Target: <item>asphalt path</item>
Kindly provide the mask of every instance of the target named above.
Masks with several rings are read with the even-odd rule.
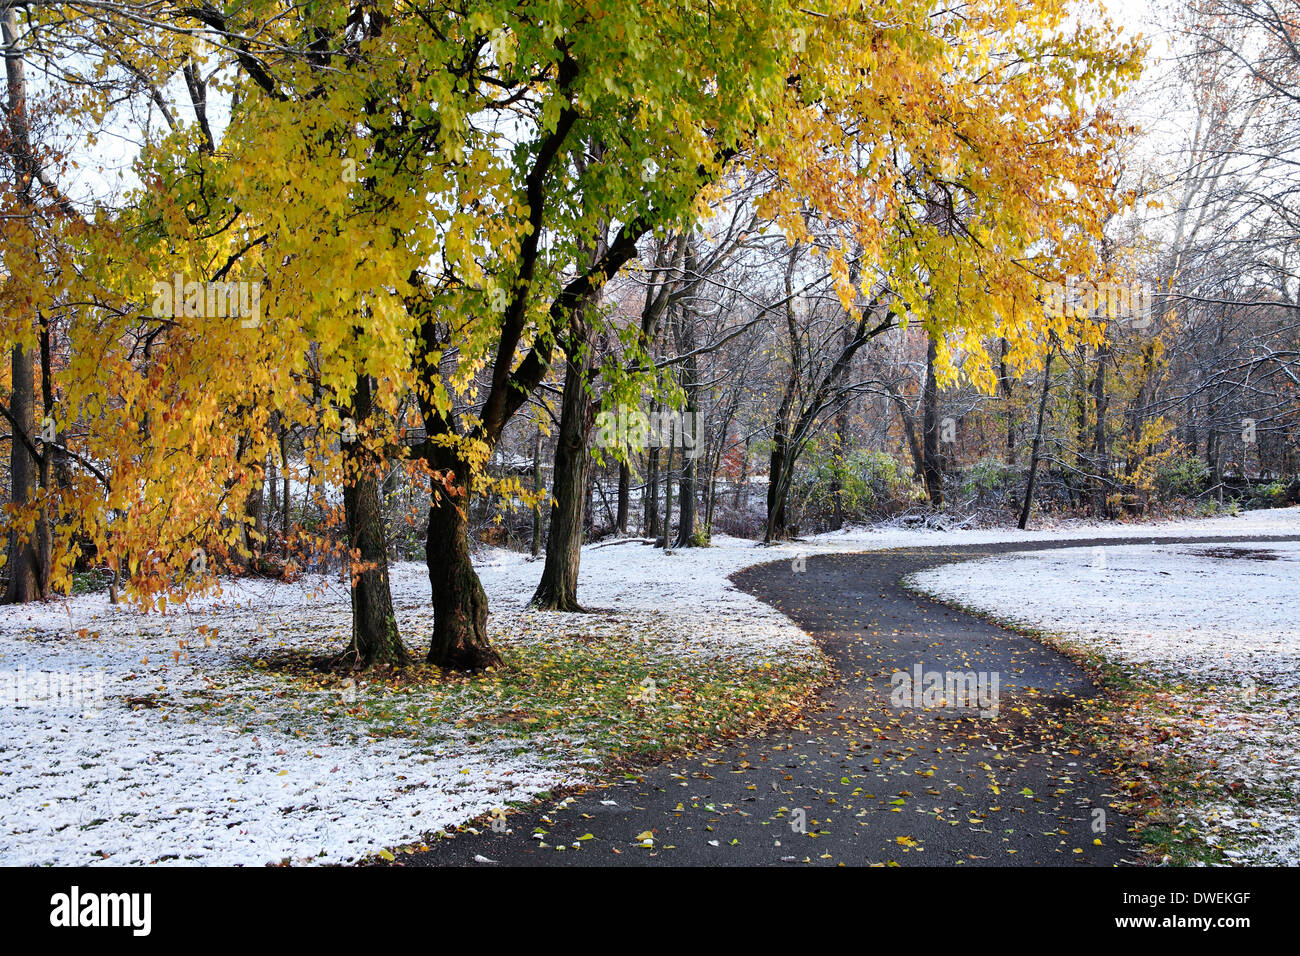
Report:
[[[398,857],[405,866],[576,865],[620,866],[995,865],[1113,866],[1141,862],[1129,821],[1113,810],[1113,759],[1078,744],[1076,705],[1100,692],[1081,668],[1032,638],[906,591],[899,579],[927,567],[1001,553],[1073,547],[1295,540],[1279,537],[1220,537],[1153,538],[1145,537],[919,548],[808,557],[801,573],[787,560],[751,567],[733,576],[735,584],[785,613],[817,640],[835,664],[835,674],[800,721],[760,738],[741,741],[654,767],[637,778],[590,789],[559,806],[554,801],[507,817],[508,833],[481,827],[439,840],[426,852]],[[895,672],[915,673],[985,675],[985,698],[960,693],[940,707],[894,682]],[[993,673],[999,675],[996,714],[987,706]]]

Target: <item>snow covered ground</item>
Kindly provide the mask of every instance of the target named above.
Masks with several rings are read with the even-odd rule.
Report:
[[[450,725],[433,740],[375,739],[342,730],[299,701],[274,700],[238,658],[286,647],[340,647],[349,626],[347,591],[338,581],[315,577],[288,584],[243,580],[225,583],[221,594],[194,600],[161,616],[109,605],[103,594],[0,610],[0,758],[0,864],[177,863],[349,862],[585,777],[583,761],[542,739],[523,751],[469,736]],[[671,653],[752,657],[757,660],[816,659],[813,641],[782,615],[731,586],[726,575],[751,564],[812,554],[926,545],[1133,535],[1297,533],[1300,508],[1223,518],[1137,526],[1068,525],[1044,532],[859,529],[768,549],[731,538],[668,555],[637,541],[596,544],[584,549],[580,600],[608,615],[539,615],[525,609],[541,565],[509,552],[486,552],[478,567],[491,601],[493,632],[517,641],[558,626],[581,632],[629,624]],[[391,570],[400,630],[417,646],[432,624],[424,567],[406,563]],[[256,733],[241,732],[228,708],[202,705],[244,687],[249,706],[238,722],[262,721]],[[80,680],[76,698],[43,699],[42,678],[52,672]]]
[[[1073,635],[1092,649],[1154,668],[1176,679],[1192,678],[1241,684],[1248,679],[1294,690],[1300,689],[1300,624],[1296,606],[1300,599],[1300,542],[1238,543],[1227,541],[1222,544],[1111,546],[1016,554],[941,566],[911,576],[915,588],[1025,625]]]
[[[1060,636],[1068,642],[1125,663],[1170,689],[1158,695],[1158,707],[1144,707],[1129,718],[1147,725],[1169,721],[1169,737],[1154,748],[1209,769],[1218,786],[1199,791],[1205,795],[1182,808],[1185,820],[1233,859],[1257,863],[1300,863],[1300,671],[1300,542],[1249,543],[1227,540],[1209,545],[1108,546],[1006,555],[939,567],[912,575],[911,584],[920,591]]]
[[[293,734],[281,726],[283,707],[235,658],[289,647],[341,648],[351,620],[345,585],[315,575],[293,584],[244,580],[223,583],[223,593],[148,617],[94,594],[37,606],[0,608],[0,720],[0,865],[71,864],[349,862],[586,777],[585,759],[539,738],[521,755],[518,744],[494,744],[448,724],[434,740],[374,739],[345,732],[309,708],[292,713]],[[498,639],[543,639],[556,628],[589,634],[622,629],[659,641],[659,652],[740,656],[772,661],[819,657],[811,640],[782,615],[729,585],[726,572],[775,555],[748,547],[668,556],[636,541],[587,549],[582,597],[591,607],[618,609],[607,615],[543,615],[524,609],[542,566],[510,552],[485,552],[478,568],[493,606],[491,625]],[[417,648],[433,625],[425,567],[401,563],[390,574],[400,629]],[[189,707],[233,692],[250,704],[238,713]],[[47,686],[49,673],[64,676],[63,698]],[[240,729],[256,719],[265,723],[254,735]]]

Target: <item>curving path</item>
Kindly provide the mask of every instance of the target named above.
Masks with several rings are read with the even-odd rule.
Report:
[[[802,574],[783,561],[752,567],[734,575],[735,584],[783,611],[820,642],[838,671],[800,725],[656,767],[635,780],[589,791],[558,811],[552,806],[509,815],[510,833],[461,834],[401,860],[404,865],[483,865],[483,861],[524,865],[1111,865],[1136,862],[1137,848],[1127,835],[1128,823],[1108,807],[1113,798],[1107,757],[1070,744],[1071,706],[1098,691],[1079,667],[1031,639],[904,590],[899,578],[926,567],[1003,552],[1156,543],[1148,537],[907,549],[810,557]],[[998,672],[1000,704],[995,720],[974,713],[891,707],[890,674],[921,664],[925,671]],[[1159,538],[1159,543],[1298,540],[1293,536]],[[1105,833],[1095,832],[1095,807],[1106,810]],[[653,847],[640,846],[638,835],[653,832]],[[541,841],[532,836],[538,826],[548,831]],[[796,832],[800,809],[806,833]]]

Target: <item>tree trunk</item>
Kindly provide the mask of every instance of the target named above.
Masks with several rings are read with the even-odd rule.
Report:
[[[1106,492],[1110,477],[1108,460],[1109,450],[1106,435],[1106,415],[1108,407],[1108,398],[1106,392],[1106,366],[1109,352],[1107,344],[1103,343],[1098,353],[1096,370],[1093,382],[1093,395],[1095,410],[1095,417],[1092,450],[1096,475],[1093,482],[1092,508],[1095,516],[1109,516],[1106,500]]]
[[[54,489],[54,470],[57,464],[62,478],[66,479],[67,458],[61,454],[59,437],[53,426],[55,406],[50,328],[50,322],[44,312],[38,310],[42,414],[43,420],[50,423],[51,441],[42,443],[38,471],[38,489]],[[53,528],[49,511],[42,507],[36,526],[38,554],[38,589],[43,596],[49,596],[54,560]]]
[[[683,464],[679,481],[679,497],[680,503],[679,526],[676,547],[682,548],[695,546],[694,538],[696,527],[696,494],[697,458],[687,453],[688,449],[683,448]]]
[[[597,307],[599,292],[595,291],[575,305],[568,313],[565,375],[552,483],[553,502],[547,535],[546,556],[542,576],[531,602],[537,609],[582,612],[577,596],[583,539],[594,534],[592,495],[595,475],[589,452],[590,435],[599,403],[590,399],[595,372],[592,353],[595,347],[588,318],[589,310]],[[606,246],[602,238],[590,252],[593,264],[605,253]],[[593,143],[594,155],[603,155],[603,147]]]
[[[647,449],[646,485],[643,493],[644,499],[644,523],[643,536],[657,541],[660,532],[659,491],[660,452],[657,446]],[[651,409],[652,414],[657,414],[657,406],[652,404]]]
[[[909,409],[906,398],[895,385],[886,383],[885,388],[898,414],[913,464],[912,471],[915,481],[924,481],[924,455],[921,442],[917,433],[914,413]]]
[[[282,472],[282,491],[283,509],[281,515],[281,532],[285,556],[289,554],[290,517],[291,499],[291,484],[288,453],[289,449],[289,432],[287,425],[281,432],[279,440]]]
[[[740,510],[742,495],[748,502],[748,486],[750,455],[750,439],[746,437],[741,460],[741,472],[736,482],[733,492],[732,505],[734,510]]]
[[[697,415],[698,409],[697,386],[692,383],[688,387],[688,398],[681,430],[682,435],[683,461],[679,484],[680,516],[676,547],[694,547],[697,522],[698,468],[699,456],[702,452],[704,435],[698,426]],[[688,363],[687,374],[693,377],[695,373],[694,360]],[[688,436],[686,429],[692,430]]]
[[[583,525],[584,537],[589,540],[594,538],[595,534],[594,514],[595,510],[594,505],[597,471],[593,462],[587,461],[585,469],[584,497],[583,510]],[[576,550],[580,550],[582,539],[573,546]],[[584,455],[586,450],[584,439]]]
[[[801,356],[803,352],[793,301],[793,276],[801,246],[795,244],[790,250],[786,265],[784,280],[786,299],[784,314],[790,352],[790,367],[772,427],[772,450],[770,454],[767,495],[767,506],[764,541],[767,545],[786,536],[787,469],[793,466],[789,453],[792,438],[791,421],[802,368]]]
[[[617,535],[626,536],[628,532],[630,501],[630,491],[631,469],[627,461],[619,462],[616,514],[615,523]]]
[[[1043,385],[1040,397],[1037,420],[1031,451],[1025,494],[1018,522],[1019,530],[1025,530],[1032,504],[1040,455],[1050,383],[1050,370],[1054,352],[1049,350],[1045,360]]]
[[[923,404],[924,476],[927,493],[933,508],[939,510],[943,508],[943,471],[940,452],[938,385],[935,377],[934,364],[937,354],[937,343],[934,336],[930,334],[927,345],[926,374]]]
[[[33,353],[16,344],[11,351],[12,392],[9,404],[12,429],[10,471],[11,487],[10,502],[19,509],[28,507],[37,493],[38,461],[20,435],[33,442],[36,438]],[[40,585],[44,575],[40,566],[39,530],[33,524],[32,531],[23,532],[14,523],[10,523],[8,567],[10,575],[4,603],[27,603],[42,598]]]
[[[42,479],[49,480],[50,444],[39,458],[31,451],[37,437],[34,354],[16,342],[11,351],[11,396],[9,404],[11,437],[10,502],[19,509],[25,509],[35,500]],[[31,192],[36,171],[28,124],[23,53],[18,49],[19,30],[15,4],[6,4],[0,17],[0,34],[3,40],[8,98],[6,106],[10,142],[5,147],[11,156],[22,205],[31,212]],[[4,603],[25,603],[43,598],[49,581],[51,543],[46,514],[35,515],[29,530],[21,531],[10,521],[7,565],[10,575]],[[34,264],[6,263],[9,269],[35,268]],[[41,324],[42,343],[48,353],[47,328]],[[48,394],[50,384],[47,366],[44,385]]]
[[[533,606],[547,610],[583,612],[577,600],[578,581],[591,466],[588,446],[593,407],[587,393],[589,358],[587,348],[580,346],[573,349],[578,354],[567,359],[562,398],[562,407],[555,454],[552,487],[553,501],[547,533],[546,556],[542,576],[531,602]]]
[[[259,463],[258,476],[255,487],[247,502],[247,513],[252,522],[250,533],[250,546],[255,556],[253,567],[258,567],[257,557],[261,556],[265,539],[265,508],[264,504],[265,492],[265,460]]]
[[[261,547],[259,532],[262,521],[261,515],[265,476],[262,472],[265,461],[255,464],[248,460],[250,441],[249,435],[241,432],[237,438],[236,457],[241,466],[256,473],[254,480],[240,503],[233,519],[237,522],[238,545],[236,552],[245,567],[254,573],[258,570]],[[235,479],[230,479],[232,488]]]
[[[364,444],[364,425],[371,415],[371,384],[368,375],[358,380],[352,411],[359,433],[354,440],[343,442],[345,476],[344,483],[344,507],[351,576],[352,638],[340,661],[355,670],[377,665],[400,665],[408,662],[410,655],[400,639],[392,604],[388,571],[387,538],[379,488],[380,462]]]
[[[663,523],[663,546],[666,553],[671,551],[671,539],[673,508],[673,484],[672,469],[674,454],[674,446],[670,443],[666,449],[666,457],[664,478],[665,494],[665,509]]]
[[[541,458],[542,450],[542,432],[539,426],[534,442],[533,481],[533,492],[539,499],[544,487]],[[542,534],[543,514],[540,502],[534,508],[530,553],[533,558],[540,556],[542,545]]]
[[[769,459],[769,479],[767,493],[767,520],[765,530],[765,543],[772,543],[785,537],[787,529],[786,506],[786,470],[787,466],[784,433],[778,433],[775,437],[774,446]]]
[[[488,601],[471,561],[467,515],[469,496],[469,466],[457,459],[452,450],[440,451],[435,454],[441,470],[448,473],[447,486],[435,485],[430,510],[426,547],[426,560],[432,590],[435,622],[427,661],[445,669],[475,671],[500,664],[500,659],[491,646],[487,627]]]
[[[280,506],[279,499],[278,471],[275,456],[269,455],[266,470],[267,483],[269,494],[268,498],[267,521],[273,527],[274,518],[278,515]]]
[[[1006,412],[1005,463],[1009,466],[1014,466],[1016,459],[1016,426],[1014,409],[1011,402],[1013,383],[1006,364],[1006,358],[1008,351],[1008,344],[1006,339],[1000,339],[999,386],[1001,390]]]

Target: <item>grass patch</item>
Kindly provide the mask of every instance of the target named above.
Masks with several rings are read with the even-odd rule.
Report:
[[[216,694],[233,706],[232,720],[251,732],[262,725],[268,695],[275,703],[277,727],[288,732],[310,733],[310,727],[371,737],[434,741],[453,736],[473,742],[490,741],[524,753],[543,754],[606,771],[652,764],[732,738],[759,733],[772,724],[794,718],[827,672],[823,659],[772,661],[683,653],[679,643],[671,654],[639,635],[606,628],[604,633],[572,632],[549,633],[542,639],[512,642],[507,634],[496,637],[503,665],[476,676],[449,672],[422,663],[350,676],[322,667],[324,658],[299,650],[242,662],[264,694]]]

